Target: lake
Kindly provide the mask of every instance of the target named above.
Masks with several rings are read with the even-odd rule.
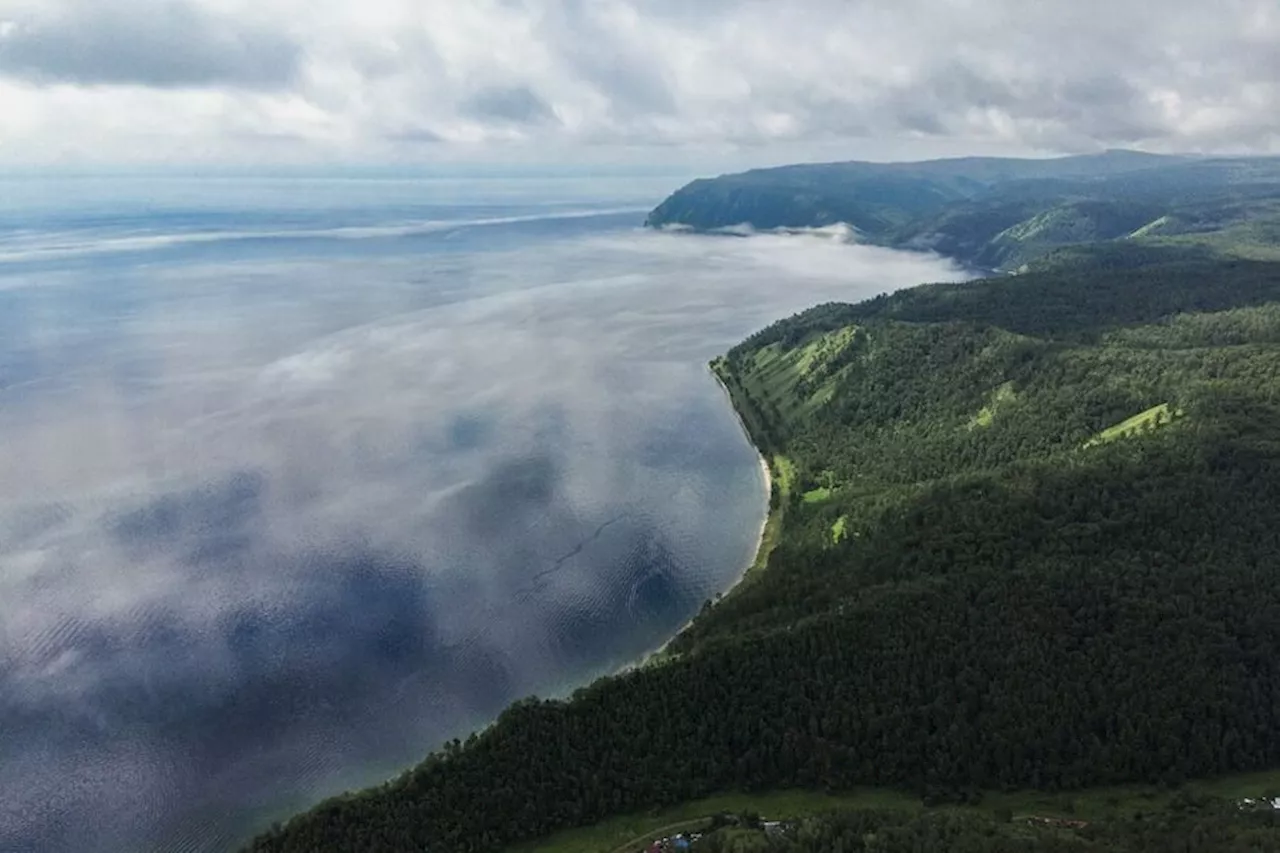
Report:
[[[266,824],[331,794],[391,777],[446,740],[488,723],[513,698],[561,695],[656,648],[750,563],[766,502],[759,464],[705,363],[762,325],[821,301],[856,299],[961,273],[940,259],[853,245],[833,233],[708,237],[641,230],[644,213],[680,182],[674,179],[182,177],[101,176],[0,178],[0,849],[7,851],[226,851]]]

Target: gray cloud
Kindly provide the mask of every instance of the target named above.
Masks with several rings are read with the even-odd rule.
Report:
[[[883,151],[890,141],[928,137],[960,154],[978,144],[1000,144],[1023,149],[1074,151],[1122,144],[1162,148],[1213,148],[1231,137],[1236,147],[1267,150],[1280,146],[1280,128],[1266,117],[1280,107],[1280,90],[1275,81],[1275,57],[1280,55],[1280,17],[1266,0],[1228,0],[1211,8],[1191,2],[1166,3],[1157,17],[1142,0],[1027,6],[1007,0],[889,2],[885,0],[810,0],[779,16],[775,5],[747,0],[708,3],[562,1],[519,6],[533,23],[533,42],[551,58],[555,72],[539,90],[554,104],[590,103],[576,140],[604,146],[624,139],[646,145],[700,145],[725,143],[765,150],[785,145],[803,150],[806,140],[841,140]]]
[[[881,127],[887,124],[933,136],[963,137],[975,113],[985,117],[992,114],[1006,117],[1010,123],[1023,123],[1020,133],[1035,147],[1072,149],[1094,145],[1130,144],[1167,138],[1171,131],[1161,120],[1157,110],[1140,88],[1120,76],[1040,77],[1015,78],[999,76],[957,61],[941,66],[927,76],[884,95],[874,112]]]
[[[548,105],[526,86],[485,89],[463,100],[459,108],[466,115],[482,120],[505,121],[520,124],[536,124],[555,120],[554,114]]]
[[[558,14],[548,15],[541,19],[540,33],[548,43],[556,45],[559,56],[574,76],[595,87],[607,100],[609,112],[623,120],[634,114],[665,115],[676,112],[677,101],[671,80],[667,76],[669,57],[664,46],[636,37],[623,26],[616,13],[611,16],[604,13],[608,6],[584,0],[566,0]],[[699,19],[681,22],[696,28],[703,26]]]
[[[163,88],[227,86],[257,88],[278,88],[292,81],[301,58],[300,47],[280,32],[241,23],[230,17],[215,15],[183,0],[166,0],[160,3],[116,5],[95,3],[61,8],[57,6],[14,20],[0,40],[0,73],[38,82],[71,83],[82,85],[127,84]]]
[[[799,159],[990,152],[1077,151],[1120,145],[1155,149],[1280,151],[1279,14],[1272,0],[1171,1],[1153,16],[1148,0],[1097,0],[1029,5],[1009,0],[807,0],[785,8],[756,0],[500,0],[422,6],[397,0],[316,0],[300,15],[297,0],[186,0],[186,5],[137,0],[103,6],[78,0],[8,0],[27,11],[0,16],[0,68],[30,85],[0,92],[8,108],[0,118],[0,156],[179,158],[196,148],[223,160],[317,156],[357,159],[669,159],[677,148],[716,166]],[[202,87],[226,97],[214,111],[190,87]],[[106,82],[146,87],[142,93],[104,91]],[[77,84],[86,90],[36,88],[52,82]]]

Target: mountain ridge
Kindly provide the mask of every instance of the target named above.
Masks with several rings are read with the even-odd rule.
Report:
[[[649,213],[647,227],[684,227],[703,232],[746,226],[761,230],[849,225],[867,242],[898,248],[933,251],[985,270],[1014,270],[1066,245],[1115,240],[1205,242],[1205,236],[1248,221],[1265,221],[1280,228],[1280,208],[1275,203],[1280,182],[1280,158],[1217,158],[1114,150],[1098,154],[1049,159],[961,158],[903,163],[844,162],[782,166],[699,179],[682,186]],[[1236,251],[1262,248],[1260,241],[1236,240]]]

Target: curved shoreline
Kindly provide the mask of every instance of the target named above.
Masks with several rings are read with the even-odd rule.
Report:
[[[731,392],[719,374],[713,369],[708,369],[723,393],[747,442],[756,453],[763,478],[765,502],[765,511],[762,517],[755,547],[752,553],[750,560],[730,586],[720,593],[721,598],[727,596],[740,585],[753,568],[760,563],[761,553],[765,546],[765,538],[768,525],[776,510],[772,506],[773,472],[768,460],[755,443],[742,413],[735,404]]]
[[[743,416],[734,403],[729,389],[714,369],[707,369],[723,393],[748,444],[756,453],[763,479],[765,500],[765,511],[761,519],[756,539],[756,545],[746,563],[729,586],[717,594],[717,601],[727,596],[740,585],[760,559],[761,552],[765,545],[765,535],[773,510],[770,505],[773,484],[772,472],[767,459],[753,441]],[[619,668],[614,674],[619,675],[647,665],[663,654],[673,641],[692,625],[699,614],[695,614],[658,647],[641,655],[638,659]]]

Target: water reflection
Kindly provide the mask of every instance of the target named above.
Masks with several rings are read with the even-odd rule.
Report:
[[[0,848],[7,850],[221,850],[252,827],[331,792],[385,778],[442,740],[483,723],[519,695],[562,692],[657,645],[749,561],[764,502],[755,461],[704,362],[762,324],[818,301],[854,298],[956,273],[937,261],[803,237],[706,239],[639,232],[634,213],[538,217],[538,204],[501,201],[484,210],[431,211],[464,224],[409,232],[379,230],[377,208],[358,208],[361,234],[316,235],[354,225],[321,203],[293,212],[260,205],[248,222],[269,236],[175,240],[166,220],[122,214],[55,240],[26,234],[0,246],[0,587]],[[183,232],[227,229],[231,215],[207,210],[180,220]],[[93,241],[125,239],[129,249],[104,251]],[[592,200],[609,211],[628,199]],[[403,198],[396,222],[414,213]]]

